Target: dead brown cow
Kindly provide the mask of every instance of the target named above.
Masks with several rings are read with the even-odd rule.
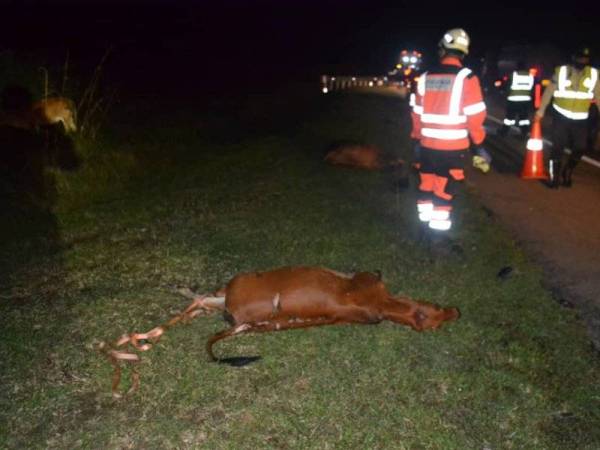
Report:
[[[385,168],[401,166],[404,162],[399,159],[393,159],[385,157],[379,149],[375,146],[355,143],[345,143],[336,146],[328,152],[325,157],[325,161],[331,164],[368,170],[381,170]]]
[[[376,324],[386,320],[409,326],[416,331],[438,328],[443,322],[457,319],[459,315],[457,308],[443,308],[427,302],[418,302],[402,296],[393,297],[387,290],[379,275],[367,272],[345,274],[324,268],[312,267],[288,267],[264,272],[255,272],[236,275],[227,285],[212,296],[194,296],[189,290],[181,293],[194,299],[185,311],[165,324],[154,329],[147,333],[126,335],[116,342],[113,349],[103,348],[115,367],[115,375],[113,379],[113,395],[118,396],[117,390],[120,379],[119,360],[139,361],[137,354],[114,350],[128,342],[139,350],[147,350],[151,347],[145,340],[157,341],[168,327],[183,319],[189,319],[200,314],[221,310],[231,327],[214,335],[208,340],[206,349],[212,361],[233,362],[233,359],[218,359],[213,352],[212,346],[218,341],[227,337],[250,332],[266,332],[335,324]],[[139,376],[134,370],[133,390],[137,387]]]
[[[26,108],[16,111],[8,112],[0,111],[0,126],[6,125],[14,128],[18,128],[30,130],[36,130],[42,126],[54,125],[60,123],[64,126],[65,131],[69,133],[77,131],[76,120],[76,110],[74,102],[68,98],[60,97],[51,97],[36,102]]]
[[[73,132],[77,131],[76,120],[76,110],[74,102],[70,99],[62,97],[51,97],[46,99],[38,101],[32,105],[32,114],[36,123],[42,125],[53,125],[61,122],[67,132]]]
[[[232,327],[213,336],[207,343],[207,351],[213,360],[217,360],[212,351],[212,345],[221,339],[244,332],[259,331],[276,331],[322,325],[345,324],[374,324],[387,320],[406,325],[418,331],[437,328],[445,321],[456,319],[459,312],[454,308],[444,309],[429,303],[417,302],[405,297],[392,297],[378,275],[366,272],[349,275],[323,268],[301,267],[289,267],[265,272],[256,272],[236,275],[220,293],[224,295],[222,303],[217,303]],[[210,305],[215,305],[214,300],[210,300]]]

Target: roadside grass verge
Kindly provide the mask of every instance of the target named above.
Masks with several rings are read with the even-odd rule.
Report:
[[[188,105],[162,128],[141,122],[122,135],[135,162],[112,183],[111,176],[87,180],[80,172],[69,182],[90,192],[85,196],[64,191],[54,211],[55,245],[46,251],[35,240],[6,242],[1,245],[5,268],[0,313],[2,332],[0,387],[0,448],[373,448],[423,449],[598,448],[600,444],[600,367],[575,312],[560,308],[541,286],[541,273],[470,195],[462,198],[458,234],[465,256],[433,259],[417,242],[414,189],[397,191],[390,174],[337,169],[322,164],[323,152],[331,142],[343,139],[366,140],[409,160],[406,110],[395,98],[360,95],[303,98],[302,113],[267,96],[235,114],[195,121],[201,112]],[[380,270],[390,291],[461,309],[461,319],[434,332],[420,333],[395,325],[327,327],[234,338],[218,344],[215,349],[222,356],[261,355],[261,361],[239,369],[209,363],[203,349],[207,337],[226,326],[219,316],[198,319],[170,330],[155,348],[141,356],[142,386],[134,396],[118,402],[110,397],[111,366],[93,349],[98,340],[111,340],[125,332],[149,330],[186,306],[187,301],[173,293],[173,286],[191,286],[199,292],[214,291],[238,272],[266,269],[285,265],[320,265],[343,271]],[[516,270],[505,282],[496,277],[499,268],[509,265]],[[269,122],[266,112],[275,104],[277,122]]]

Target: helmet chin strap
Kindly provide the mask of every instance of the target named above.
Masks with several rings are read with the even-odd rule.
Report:
[[[455,57],[460,59],[464,59],[465,55],[464,53],[457,50],[447,49],[441,45],[440,44],[438,51],[439,56],[440,58],[444,58],[446,56],[450,56]]]

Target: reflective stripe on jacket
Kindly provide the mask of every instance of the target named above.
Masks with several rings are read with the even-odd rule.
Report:
[[[558,112],[569,119],[578,120],[584,120],[588,118],[588,113],[590,105],[594,97],[594,90],[598,81],[598,70],[587,65],[581,72],[576,73],[571,66],[564,65],[556,68],[555,74],[556,88],[553,94],[553,108]]]
[[[484,103],[478,78],[467,68],[463,68],[459,59],[454,57],[445,57],[439,67],[423,74],[419,79],[412,112],[413,127],[411,137],[420,140],[421,145],[427,148],[442,150],[465,150],[470,146],[469,136],[475,145],[481,144],[485,137],[485,131],[483,125],[486,115],[486,107]]]
[[[531,101],[531,94],[534,84],[534,77],[527,71],[523,70],[521,71],[513,71],[511,78],[511,84],[509,94],[507,98],[508,101],[516,102]]]

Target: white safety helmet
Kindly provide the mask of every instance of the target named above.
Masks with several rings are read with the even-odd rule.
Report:
[[[447,31],[442,38],[439,43],[440,47],[450,50],[456,50],[461,52],[467,55],[469,51],[470,39],[468,35],[464,30],[459,28],[455,28]]]

